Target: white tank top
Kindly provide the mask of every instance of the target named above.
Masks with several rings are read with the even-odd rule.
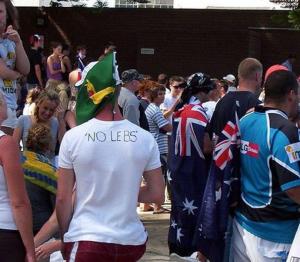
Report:
[[[3,168],[0,164],[0,229],[18,230],[17,229],[16,224],[15,224],[12,211],[8,194],[7,185],[3,170]],[[0,132],[0,138],[6,134],[1,131]]]

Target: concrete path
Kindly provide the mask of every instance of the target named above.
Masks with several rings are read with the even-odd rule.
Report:
[[[147,248],[146,252],[140,261],[141,262],[149,262],[153,261],[158,262],[169,261],[167,262],[173,261],[171,262],[188,261],[183,259],[177,258],[169,258],[169,253],[167,241],[168,236],[169,222],[170,214],[157,214],[155,215],[151,212],[138,212],[148,232],[149,238],[147,244]],[[168,204],[163,206],[169,209],[172,208]]]

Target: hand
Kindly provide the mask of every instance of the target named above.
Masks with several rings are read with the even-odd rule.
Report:
[[[56,115],[59,122],[64,122],[65,111],[66,111],[61,104],[57,107],[56,111]]]
[[[7,27],[7,31],[6,29],[5,35],[7,35],[7,38],[11,40],[17,44],[21,43],[21,39],[19,33],[15,30],[13,29],[12,25],[10,25]]]
[[[43,244],[35,249],[35,253],[37,260],[39,260],[49,258],[52,253],[58,250],[57,247],[57,242],[55,241],[51,241],[53,242],[48,242]]]

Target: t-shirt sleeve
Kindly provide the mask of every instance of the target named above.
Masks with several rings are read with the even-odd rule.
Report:
[[[153,114],[152,119],[157,125],[160,128],[169,124],[168,120],[165,119],[161,111],[159,109]]]
[[[272,162],[271,166],[276,172],[278,181],[281,189],[285,191],[294,187],[300,186],[300,170],[299,166],[300,162],[300,143],[297,135],[298,131],[296,127],[289,127],[294,130],[289,130],[289,134],[294,133],[294,136],[289,138],[283,133],[279,132],[274,136],[274,140],[272,143],[272,149],[271,147],[272,155]]]
[[[150,145],[151,150],[150,152],[150,156],[145,168],[145,171],[148,171],[161,167],[160,157],[160,153],[158,147],[158,145],[154,138],[151,135],[151,141],[152,141]]]
[[[71,153],[69,147],[70,144],[69,139],[69,132],[67,132],[64,136],[61,143],[59,152],[58,165],[59,167],[69,169],[73,169],[73,163],[71,159]]]

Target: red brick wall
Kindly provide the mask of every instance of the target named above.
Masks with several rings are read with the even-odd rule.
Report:
[[[292,31],[273,31],[249,30],[248,27],[268,27],[273,26],[270,17],[276,11],[248,11],[226,10],[196,10],[152,9],[104,9],[101,13],[88,9],[76,9],[64,8],[50,9],[46,11],[53,17],[70,39],[73,46],[84,43],[88,48],[89,56],[95,59],[102,53],[103,45],[109,40],[115,42],[118,48],[118,60],[121,71],[128,68],[137,68],[140,72],[150,74],[154,76],[161,72],[185,75],[199,71],[208,73],[213,76],[220,77],[228,73],[236,73],[238,63],[250,54],[256,56],[266,65],[282,62],[289,52],[299,52],[298,43],[300,39],[299,33]],[[37,27],[36,21],[38,10],[34,8],[19,8],[21,24],[21,34],[25,42],[33,32],[45,35],[47,49],[51,40],[63,40],[53,25],[48,21],[45,27]],[[155,55],[140,55],[140,48],[155,48]],[[298,64],[296,70],[300,71],[300,67]]]

